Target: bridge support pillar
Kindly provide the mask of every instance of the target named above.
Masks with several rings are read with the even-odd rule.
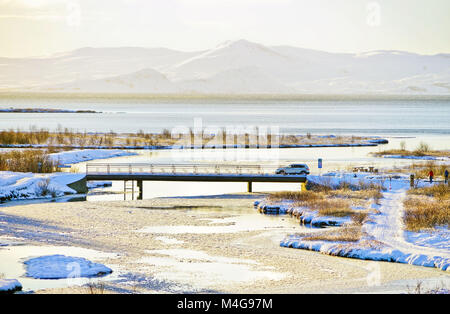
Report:
[[[137,183],[138,191],[138,195],[137,200],[143,200],[143,182],[142,180],[138,180]]]
[[[301,191],[306,191],[307,190],[306,185],[306,180],[305,182],[301,182]]]
[[[252,192],[252,182],[248,182],[247,185],[247,192],[250,193]]]

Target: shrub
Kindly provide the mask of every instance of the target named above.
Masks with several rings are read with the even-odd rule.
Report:
[[[50,184],[50,179],[44,179],[38,183],[35,190],[37,195],[40,196],[44,197],[50,195],[54,198],[55,197],[57,196],[55,190],[50,188],[49,186]]]
[[[432,150],[431,149],[429,145],[430,144],[428,144],[424,142],[420,142],[418,146],[415,151],[419,153],[422,153],[423,154],[428,152]]]
[[[48,173],[55,172],[59,171],[58,167],[58,162],[52,161],[48,156],[47,152],[40,150],[16,150],[12,151],[0,153],[0,171],[26,172],[43,173]]]

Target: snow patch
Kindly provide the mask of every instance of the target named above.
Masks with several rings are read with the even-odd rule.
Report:
[[[424,160],[442,160],[440,161],[450,160],[446,157],[442,157],[428,156],[422,156],[404,155],[382,155],[382,158],[402,159]]]
[[[86,259],[78,257],[72,257],[61,255],[50,255],[30,259],[24,262],[27,270],[26,275],[36,279],[56,279],[69,278],[92,277],[97,277],[112,273],[111,269],[101,264],[92,262]]]
[[[280,242],[280,246],[285,247],[310,250],[330,255],[357,259],[379,261],[394,262],[427,267],[434,267],[444,271],[450,271],[450,258],[421,254],[407,253],[391,247],[378,245],[374,247],[364,245],[360,243],[352,244],[341,242],[317,241],[310,241],[302,240],[302,237],[291,235]]]
[[[84,174],[64,173],[42,174],[7,172],[0,172],[0,201],[33,199],[44,198],[50,198],[63,196],[69,194],[76,194],[76,191],[68,187],[68,184],[76,182],[84,178]]]
[[[76,150],[70,151],[51,154],[49,155],[50,159],[61,164],[73,164],[88,161],[99,159],[106,159],[115,157],[132,156],[137,155],[137,153],[129,152],[121,150],[111,150],[88,149],[84,150]]]
[[[22,290],[22,286],[18,280],[14,279],[0,279],[0,293],[11,293],[13,292]]]

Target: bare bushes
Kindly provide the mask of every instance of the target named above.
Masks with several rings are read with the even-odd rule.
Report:
[[[58,162],[51,160],[46,152],[41,150],[29,150],[23,151],[15,150],[13,151],[0,153],[0,171],[26,172],[43,173],[50,173],[58,171]]]

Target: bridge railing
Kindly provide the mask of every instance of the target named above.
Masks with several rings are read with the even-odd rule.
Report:
[[[237,174],[258,174],[262,175],[267,174],[275,174],[276,169],[280,166],[270,165],[255,165],[209,164],[161,164],[139,163],[128,164],[124,163],[88,163],[86,166],[86,174],[195,174]]]

